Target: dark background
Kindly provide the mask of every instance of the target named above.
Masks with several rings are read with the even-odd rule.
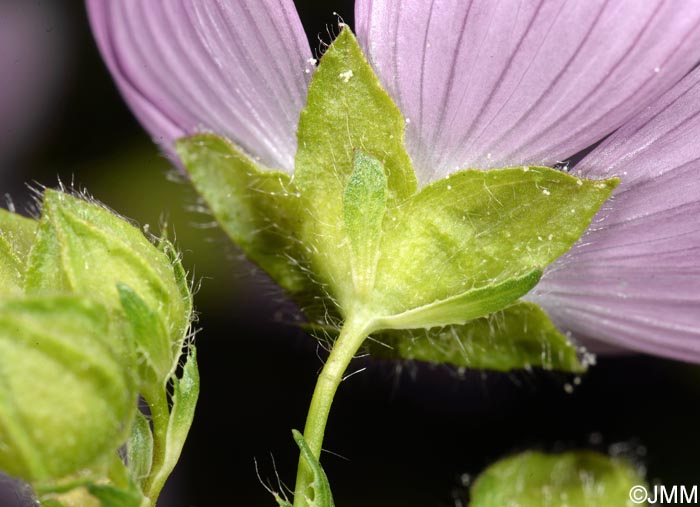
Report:
[[[293,486],[297,454],[289,429],[302,428],[308,403],[321,364],[314,341],[291,324],[296,312],[278,289],[242,257],[197,205],[196,196],[186,182],[175,176],[121,100],[95,49],[81,1],[0,0],[0,34],[7,33],[10,8],[32,14],[22,31],[20,44],[0,46],[0,93],[15,94],[0,100],[0,195],[8,195],[18,210],[28,211],[32,195],[26,184],[53,186],[59,181],[88,189],[96,198],[153,230],[163,223],[175,230],[186,264],[201,287],[195,301],[200,314],[198,341],[202,394],[195,423],[181,461],[159,505],[166,507],[230,505],[271,506],[275,503],[257,479],[254,459],[263,480]],[[700,484],[700,368],[641,355],[617,358],[601,358],[570,395],[564,389],[573,379],[566,375],[541,372],[506,374],[469,372],[461,374],[451,368],[361,360],[354,366],[368,369],[342,384],[330,418],[323,461],[339,506],[460,506],[466,500],[465,485],[483,468],[500,457],[528,448],[559,450],[583,447],[626,455],[648,470],[648,479],[668,484]],[[352,2],[307,1],[296,2],[313,48],[330,38],[324,25],[336,23],[335,10],[352,26]],[[8,498],[0,498],[0,507],[31,505],[21,498],[23,488],[7,479],[0,480]],[[21,84],[19,92],[5,91],[13,80]]]

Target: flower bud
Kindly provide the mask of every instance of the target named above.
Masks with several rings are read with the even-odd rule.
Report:
[[[77,296],[48,296],[0,301],[0,469],[32,483],[55,480],[76,474],[88,469],[97,473],[123,442],[136,407],[136,388],[125,362],[129,357],[114,334],[121,332],[111,324],[109,313],[98,303]]]
[[[28,261],[25,288],[28,294],[41,294],[70,293],[84,295],[103,304],[115,316],[125,324],[124,335],[136,341],[135,348],[143,365],[141,377],[148,377],[148,382],[164,383],[176,366],[190,321],[191,311],[191,299],[184,271],[168,242],[163,239],[159,246],[150,241],[139,229],[97,204],[57,191],[47,190],[44,195],[42,215],[35,242]],[[135,333],[133,326],[140,327]]]

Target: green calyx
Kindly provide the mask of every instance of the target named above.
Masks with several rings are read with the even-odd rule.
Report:
[[[179,140],[176,148],[195,186],[231,238],[297,300],[314,325],[325,326],[360,315],[368,320],[368,330],[380,340],[389,342],[402,357],[487,368],[506,369],[539,366],[576,371],[583,369],[574,349],[536,305],[517,302],[537,284],[545,268],[577,241],[617,184],[618,180],[589,181],[546,167],[515,167],[485,171],[467,169],[420,188],[403,142],[405,120],[372,71],[351,31],[345,27],[324,55],[310,85],[306,106],[300,116],[294,176],[259,168],[233,144],[208,133]],[[455,353],[426,353],[445,327],[472,343],[460,360]],[[549,362],[534,361],[534,349],[551,351]],[[496,333],[480,319],[498,319],[500,324]],[[499,346],[503,353],[494,361],[484,359]],[[533,327],[518,329],[527,320]],[[415,340],[423,332],[431,338]]]
[[[62,505],[92,501],[101,506],[140,507],[153,504],[182,447],[193,416],[199,386],[194,347],[190,345],[180,379],[175,375],[192,319],[192,301],[186,274],[172,245],[167,240],[150,238],[124,219],[96,203],[58,191],[44,191],[41,218],[35,221],[0,209],[0,411],[0,469],[32,483],[42,503]],[[152,425],[137,410],[138,394],[150,404]],[[118,459],[117,450],[126,442],[128,462]]]

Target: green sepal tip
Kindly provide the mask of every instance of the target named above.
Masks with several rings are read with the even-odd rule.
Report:
[[[533,303],[520,301],[504,309],[461,325],[454,325],[438,328],[389,331],[375,335],[375,340],[368,342],[369,351],[376,357],[383,358],[414,360],[436,364],[444,364],[478,370],[510,371],[520,369],[538,368],[573,373],[583,373],[587,368],[586,355],[581,353],[551,322],[545,312]]]

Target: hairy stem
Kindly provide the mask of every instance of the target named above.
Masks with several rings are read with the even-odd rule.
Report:
[[[308,413],[304,430],[304,438],[314,456],[318,460],[320,456],[326,425],[333,400],[338,387],[349,364],[361,345],[372,330],[373,320],[359,317],[349,317],[346,321],[320,374],[315,387]],[[298,467],[294,498],[294,507],[308,507],[306,498],[309,493],[309,488],[313,480],[313,475],[311,470],[300,455]]]

